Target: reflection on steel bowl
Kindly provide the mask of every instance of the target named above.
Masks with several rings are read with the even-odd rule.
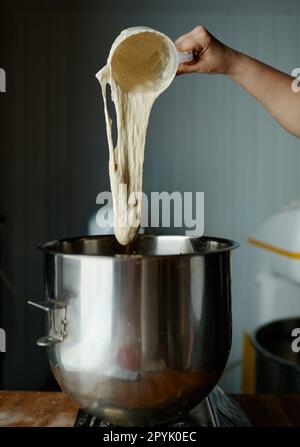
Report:
[[[45,273],[45,301],[33,304],[47,311],[46,336],[38,340],[38,345],[48,346],[48,357],[54,374],[62,389],[73,398],[85,411],[118,425],[155,425],[178,417],[182,413],[191,409],[210,392],[222,374],[228,358],[231,342],[230,251],[237,246],[236,242],[219,238],[178,236],[160,236],[140,235],[127,247],[119,245],[114,236],[94,236],[68,239],[50,242],[40,245],[44,255]]]

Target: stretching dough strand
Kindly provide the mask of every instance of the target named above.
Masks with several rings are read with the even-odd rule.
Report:
[[[167,88],[174,76],[174,63],[175,56],[173,43],[168,37],[154,30],[144,27],[135,27],[123,31],[117,38],[113,44],[105,67],[96,75],[101,85],[109,150],[109,172],[114,211],[114,229],[117,240],[123,245],[128,244],[134,237],[140,225],[142,204],[141,198],[145,141],[149,117],[154,102],[161,92]],[[117,143],[114,149],[112,134],[112,121],[108,112],[106,93],[107,84],[110,85],[112,99],[116,110],[117,128]]]

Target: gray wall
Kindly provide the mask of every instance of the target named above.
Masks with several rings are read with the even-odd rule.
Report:
[[[72,2],[72,9],[66,1],[25,2],[2,1],[1,21],[0,66],[7,70],[7,93],[0,96],[0,183],[0,212],[6,216],[4,259],[4,269],[21,297],[14,300],[2,291],[2,313],[7,331],[8,351],[5,355],[2,382],[4,388],[39,388],[47,382],[47,366],[44,352],[34,346],[34,340],[43,333],[41,315],[25,306],[25,298],[40,298],[42,291],[42,273],[41,258],[34,247],[38,241],[85,233],[87,220],[97,209],[95,202],[96,194],[108,188],[107,147],[100,91],[94,74],[105,62],[111,43],[122,28],[144,24],[158,29],[175,38],[201,22],[222,41],[288,72],[300,65],[299,47],[300,35],[300,3],[296,1],[191,1],[115,1],[106,7],[101,1]],[[205,191],[205,234],[228,237],[244,242],[250,230],[258,223],[300,194],[300,142],[284,132],[261,107],[241,89],[223,76],[193,75],[179,77],[155,104],[151,117],[146,148],[144,191]],[[247,248],[245,243],[233,257],[233,294],[234,338],[231,363],[241,357],[241,332],[247,317],[248,298],[244,285],[247,274]],[[223,387],[236,392],[239,386],[239,368],[223,378]]]

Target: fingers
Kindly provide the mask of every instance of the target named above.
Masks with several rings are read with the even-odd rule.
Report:
[[[179,49],[177,45],[177,50],[182,52],[189,52],[193,53],[193,60],[179,64],[177,71],[177,75],[179,74],[196,72],[197,70],[197,64],[199,60],[199,53],[194,50],[194,46],[187,41],[184,41],[186,45],[180,46],[180,50]]]
[[[207,39],[208,33],[203,26],[199,25],[190,32],[179,37],[175,40],[175,45],[178,51],[183,52],[194,52],[194,60],[190,62],[180,64],[177,71],[177,75],[187,73],[192,73],[198,71],[198,64],[200,57],[202,53],[207,47]]]
[[[196,27],[191,31],[181,36],[176,39],[175,44],[179,51],[191,51],[196,50],[194,51],[200,52],[206,44],[206,41],[209,35],[208,31],[202,26],[200,25]]]
[[[175,41],[175,45],[178,51],[184,52],[188,51],[192,51],[196,49],[197,48],[195,48],[197,44],[194,38],[189,34],[186,34],[181,36]]]

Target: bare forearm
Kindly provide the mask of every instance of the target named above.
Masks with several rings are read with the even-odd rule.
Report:
[[[193,51],[195,55],[194,61],[180,65],[178,69],[178,74],[189,73],[198,73],[225,74],[241,86],[254,97],[268,110],[281,126],[294,135],[300,138],[300,92],[297,93],[293,91],[292,86],[293,78],[261,62],[234,50],[220,42],[203,27],[199,25],[187,34],[181,36],[176,40],[176,44],[179,51]]]
[[[300,137],[300,93],[297,93],[292,90],[292,77],[244,54],[229,49],[231,61],[227,75],[241,86],[254,97],[268,110],[281,126],[294,135]]]

